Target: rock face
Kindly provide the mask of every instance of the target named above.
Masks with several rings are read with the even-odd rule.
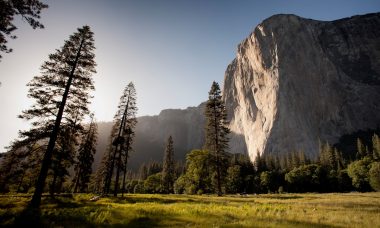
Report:
[[[244,140],[232,139],[230,147],[232,151],[241,152],[248,151],[252,161],[257,154],[276,154],[302,150],[310,157],[317,157],[320,142],[336,143],[340,136],[362,129],[374,129],[380,125],[380,14],[376,13],[328,22],[306,19],[293,15],[276,15],[267,19],[257,26],[251,35],[238,46],[237,56],[228,67],[226,71],[223,92],[230,120],[230,127],[235,136],[243,136]]]
[[[158,116],[143,116],[138,118],[138,123],[136,127],[136,137],[133,146],[134,150],[130,155],[129,163],[128,167],[136,171],[142,163],[147,163],[153,161],[162,161],[164,155],[164,151],[168,137],[172,135],[174,143],[174,153],[175,159],[184,161],[186,153],[187,153],[193,149],[201,149],[204,143],[204,129],[205,123],[204,112],[205,104],[203,103],[197,107],[190,107],[186,109],[171,109],[163,110]],[[103,155],[109,142],[108,139],[112,126],[111,122],[98,123],[99,133],[99,141],[93,167],[95,171],[101,161]]]

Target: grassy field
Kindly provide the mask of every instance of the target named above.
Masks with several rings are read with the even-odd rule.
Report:
[[[0,195],[0,226],[16,226],[29,225],[33,223],[41,226],[80,227],[116,226],[131,227],[372,227],[380,227],[380,193],[348,193],[346,194],[276,194],[248,196],[231,196],[219,197],[213,196],[165,195],[154,195],[134,194],[123,197],[106,197],[94,202],[88,201],[93,195],[83,194],[78,194],[71,196],[51,198],[47,197],[43,199],[43,204],[40,210],[31,210],[27,208],[27,203],[31,197],[26,195]]]

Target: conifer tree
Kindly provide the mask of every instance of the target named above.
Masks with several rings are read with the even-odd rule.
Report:
[[[374,134],[372,138],[372,143],[373,151],[372,153],[375,160],[380,160],[380,139],[378,135],[376,134]]]
[[[166,147],[164,155],[163,163],[162,178],[162,185],[164,193],[173,193],[173,189],[175,176],[174,169],[174,159],[173,161],[174,152],[173,141],[172,136],[169,136]]]
[[[227,168],[223,168],[227,156],[226,151],[228,148],[228,135],[230,131],[227,126],[227,115],[224,103],[223,104],[221,92],[219,85],[214,81],[209,92],[209,98],[206,105],[205,115],[206,119],[206,128],[205,126],[206,133],[205,148],[210,151],[215,168],[216,174],[216,192],[218,196],[222,195],[223,174]]]
[[[360,159],[366,156],[367,154],[366,148],[361,139],[357,138],[357,156],[356,154],[357,159]]]
[[[34,77],[30,83],[28,83],[29,91],[28,96],[36,100],[30,109],[24,111],[19,117],[26,120],[32,121],[30,130],[20,132],[21,139],[14,144],[27,144],[27,142],[35,142],[42,139],[48,139],[48,144],[41,163],[42,163],[34,194],[30,205],[34,207],[39,207],[49,168],[51,167],[52,159],[57,139],[60,134],[60,130],[69,125],[73,133],[82,129],[81,120],[89,113],[88,108],[89,100],[90,96],[89,92],[94,89],[92,76],[95,71],[96,64],[94,60],[94,43],[93,34],[89,26],[84,26],[72,35],[65,42],[62,48],[49,55],[49,60],[44,63],[41,67],[41,74]]]
[[[147,166],[144,162],[143,165],[142,163],[139,169],[139,178],[140,180],[144,180],[146,179],[148,175],[148,171]]]
[[[77,192],[78,188],[80,192],[86,191],[88,184],[90,180],[90,176],[92,173],[92,164],[94,160],[94,155],[96,151],[97,137],[97,124],[94,120],[91,114],[91,121],[89,126],[87,130],[82,136],[78,152],[75,166],[74,171],[75,169],[75,174],[73,192]]]
[[[118,110],[114,117],[114,131],[111,136],[112,146],[109,155],[109,159],[106,176],[105,183],[104,193],[109,193],[110,189],[111,182],[115,167],[116,167],[116,172],[114,194],[116,196],[119,190],[119,186],[120,174],[124,170],[123,185],[125,188],[125,175],[127,162],[129,154],[132,148],[132,144],[134,137],[134,129],[137,123],[136,114],[137,114],[136,97],[136,91],[133,83],[131,81],[124,90],[119,102]]]
[[[128,104],[128,109],[126,113],[126,124],[124,130],[125,138],[126,136],[125,144],[123,147],[124,150],[122,151],[124,156],[123,155],[124,165],[123,177],[122,188],[122,197],[125,191],[126,182],[127,170],[127,166],[129,155],[129,153],[133,151],[133,147],[132,146],[134,141],[135,133],[135,128],[137,124],[137,118],[136,118],[138,107],[137,109],[136,102],[136,91],[133,83],[132,82],[127,86],[128,90],[128,99],[127,106]]]

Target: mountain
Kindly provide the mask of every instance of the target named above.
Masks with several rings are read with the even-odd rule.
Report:
[[[142,163],[147,163],[151,161],[162,161],[164,155],[164,151],[168,137],[172,135],[174,143],[174,155],[175,159],[184,161],[186,153],[193,149],[197,149],[202,148],[204,141],[204,131],[205,121],[204,114],[205,102],[196,107],[190,107],[186,109],[168,109],[161,111],[159,115],[153,116],[146,116],[138,117],[138,122],[136,128],[136,137],[133,145],[134,151],[130,154],[130,158],[128,163],[128,167],[136,171]],[[102,122],[98,124],[99,136],[97,150],[95,157],[95,161],[93,166],[95,171],[100,163],[107,146],[112,125],[112,122]]]
[[[257,154],[282,154],[294,151],[303,151],[311,158],[317,158],[320,142],[334,144],[343,136],[362,130],[377,129],[380,125],[380,13],[352,17],[329,22],[307,19],[292,15],[275,15],[265,20],[244,40],[238,45],[237,56],[227,68],[223,85],[223,93],[232,132],[230,136],[230,153],[248,153],[252,161]],[[185,160],[185,154],[192,149],[201,148],[204,141],[204,102],[200,106],[183,109],[164,109],[159,115],[139,117],[136,129],[135,151],[130,156],[129,167],[135,170],[144,162],[162,160],[165,143],[169,135],[173,135],[176,159]],[[105,150],[112,123],[99,123],[99,144],[94,166],[98,165]]]
[[[337,143],[342,135],[349,134],[358,130],[375,129],[380,125],[380,13],[376,13],[347,18],[329,22],[307,19],[292,15],[275,15],[265,20],[239,45],[236,57],[226,70],[223,90],[232,132],[244,137],[244,143],[231,142],[232,151],[242,151],[247,150],[252,161],[257,154],[277,154],[295,151],[303,151],[310,157],[314,158],[318,155],[319,142]]]

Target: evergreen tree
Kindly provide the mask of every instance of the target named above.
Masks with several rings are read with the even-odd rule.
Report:
[[[356,158],[359,159],[360,159],[366,156],[367,155],[366,150],[366,148],[361,139],[358,138],[357,141],[357,153]]]
[[[337,162],[334,150],[335,149],[328,144],[330,143],[325,143],[327,144],[322,145],[319,157],[319,162],[321,165],[329,170],[336,170]]]
[[[97,135],[97,124],[98,123],[94,122],[93,115],[91,115],[91,121],[87,131],[82,136],[81,141],[78,152],[75,166],[74,171],[75,169],[75,174],[73,192],[77,192],[78,188],[82,192],[86,191],[88,184],[90,180],[90,176],[92,172],[92,164],[94,160],[94,155],[96,151]]]
[[[145,180],[148,176],[148,171],[147,167],[145,163],[144,163],[140,166],[139,173],[139,179],[141,180]]]
[[[261,156],[259,152],[257,152],[254,163],[255,170],[258,174],[259,173],[266,170],[265,166],[266,166],[264,158]]]
[[[220,196],[222,193],[223,177],[226,170],[223,166],[227,156],[226,151],[228,148],[228,139],[227,137],[230,131],[227,126],[227,115],[226,111],[225,106],[222,100],[221,91],[219,85],[214,81],[212,84],[209,94],[209,97],[206,106],[205,114],[206,120],[206,139],[205,148],[210,151],[215,168],[216,174],[216,193]]]
[[[159,163],[155,161],[150,162],[147,166],[147,176],[152,176],[150,175],[156,174],[162,172],[162,163]]]
[[[36,100],[36,103],[29,109],[25,111],[18,117],[32,121],[32,126],[31,130],[19,132],[23,139],[16,142],[21,144],[30,141],[35,141],[48,138],[49,140],[42,162],[40,173],[36,185],[36,189],[33,196],[31,204],[34,207],[39,207],[41,198],[49,168],[51,164],[56,141],[60,133],[60,128],[64,128],[64,126],[70,126],[74,132],[81,129],[81,121],[88,112],[88,106],[90,97],[89,92],[94,89],[92,75],[95,71],[93,34],[88,26],[84,26],[66,40],[64,46],[53,54],[49,54],[49,60],[44,63],[41,68],[41,74],[34,77],[28,85],[30,87],[28,96]]]
[[[378,135],[376,134],[374,134],[372,138],[373,155],[374,159],[376,160],[380,160],[380,139]]]
[[[14,39],[17,37],[11,34],[18,28],[13,24],[14,16],[17,15],[21,15],[22,19],[26,21],[33,29],[40,28],[44,28],[44,26],[37,20],[40,19],[40,12],[49,6],[43,3],[38,0],[27,0],[29,1],[21,0],[0,0],[0,52],[10,53],[13,50],[8,48],[6,45],[7,42],[6,37],[11,37],[9,38]],[[2,57],[0,54],[0,61]]]
[[[118,110],[114,118],[114,134],[111,135],[112,145],[112,150],[109,163],[105,184],[105,193],[109,193],[111,182],[115,167],[116,167],[116,175],[115,182],[114,195],[116,196],[119,191],[119,187],[120,174],[122,170],[124,172],[123,183],[123,190],[125,187],[125,181],[126,169],[129,153],[132,149],[132,145],[134,138],[134,129],[137,123],[136,114],[137,114],[136,97],[136,91],[132,82],[130,82],[124,90],[123,94],[120,99]]]
[[[162,180],[162,189],[164,193],[173,193],[174,180],[175,176],[174,171],[174,160],[173,162],[174,150],[172,136],[169,136],[166,147],[163,161]]]

